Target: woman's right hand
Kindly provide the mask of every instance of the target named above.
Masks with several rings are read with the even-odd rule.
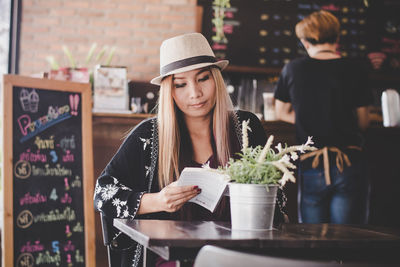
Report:
[[[196,186],[177,186],[175,181],[167,186],[163,188],[160,192],[157,193],[157,201],[162,211],[171,212],[175,212],[181,208],[186,202],[200,193],[202,191]]]
[[[157,212],[163,211],[170,212],[174,212],[180,209],[186,202],[200,193],[202,191],[196,186],[177,186],[175,181],[167,186],[163,188],[160,192],[156,193],[146,193],[142,196],[138,210],[136,214],[138,215]]]

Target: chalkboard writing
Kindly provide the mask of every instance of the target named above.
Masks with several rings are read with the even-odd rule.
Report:
[[[198,4],[204,7],[203,16],[202,31],[209,41],[217,57],[229,59],[232,65],[238,66],[261,67],[273,67],[280,68],[292,59],[306,54],[306,52],[296,37],[295,32],[295,24],[312,12],[320,10],[326,10],[332,12],[341,21],[341,33],[339,45],[339,49],[344,57],[357,58],[365,58],[368,51],[367,36],[367,14],[368,8],[365,1],[359,0],[355,1],[351,0],[332,1],[328,0],[319,1],[307,0],[289,0],[285,1],[269,0],[254,0],[250,1],[240,0],[219,0],[213,1],[199,0]]]
[[[88,266],[87,237],[85,231],[90,228],[93,232],[93,225],[88,228],[92,221],[87,222],[86,215],[91,214],[93,210],[86,211],[84,195],[88,189],[86,180],[93,180],[84,174],[84,144],[82,127],[83,123],[83,95],[85,91],[74,91],[58,90],[56,85],[54,89],[37,86],[21,86],[13,84],[10,89],[12,108],[12,116],[8,117],[13,123],[5,122],[5,124],[12,125],[12,139],[4,140],[12,143],[12,177],[4,177],[12,180],[12,191],[13,259],[13,266],[19,267],[34,266]],[[90,90],[87,84],[82,84],[86,89]],[[71,84],[71,90],[78,84]]]

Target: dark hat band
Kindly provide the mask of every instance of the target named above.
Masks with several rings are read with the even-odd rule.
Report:
[[[160,67],[160,72],[161,76],[165,75],[170,72],[176,69],[178,69],[192,65],[203,63],[214,63],[216,62],[216,58],[212,56],[197,56],[189,58],[188,58],[176,61],[166,65],[161,68]]]

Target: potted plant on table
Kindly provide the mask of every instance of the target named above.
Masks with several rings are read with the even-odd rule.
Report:
[[[260,230],[271,229],[273,221],[275,204],[278,186],[284,186],[288,181],[295,182],[293,170],[297,167],[291,162],[298,159],[298,152],[303,153],[309,151],[316,150],[310,136],[305,144],[301,145],[286,147],[282,147],[281,142],[276,146],[276,150],[272,149],[273,136],[271,135],[264,147],[258,146],[254,148],[248,146],[248,121],[243,121],[242,128],[242,147],[239,159],[230,159],[228,163],[221,171],[228,175],[232,181],[229,184],[232,229],[245,230]]]

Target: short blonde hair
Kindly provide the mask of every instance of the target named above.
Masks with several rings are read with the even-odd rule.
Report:
[[[340,32],[340,24],[338,20],[334,15],[327,11],[321,10],[313,13],[306,17],[295,26],[296,36],[300,39],[304,39],[314,45],[317,44],[332,43],[330,44],[337,43]]]

